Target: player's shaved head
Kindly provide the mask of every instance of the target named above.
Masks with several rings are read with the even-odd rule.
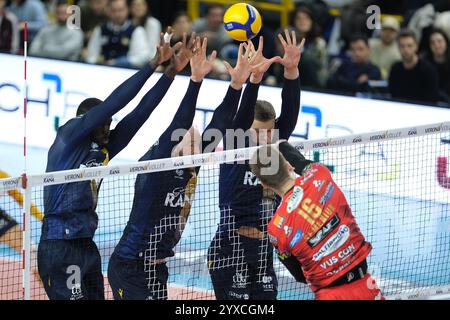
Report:
[[[75,115],[78,116],[82,115],[86,113],[94,107],[98,105],[103,102],[102,100],[95,98],[88,98],[83,101],[80,104]]]
[[[253,155],[250,161],[250,167],[252,171],[258,178],[264,186],[273,189],[274,191],[281,190],[284,184],[291,179],[290,165],[281,153],[277,149],[277,148],[271,145],[266,145],[260,147]]]
[[[266,122],[267,121],[275,120],[276,116],[275,110],[273,106],[270,102],[263,100],[259,100],[256,102],[255,109],[255,114],[254,116],[255,120]]]

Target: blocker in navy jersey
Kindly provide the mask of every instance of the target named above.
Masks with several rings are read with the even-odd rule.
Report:
[[[217,298],[225,300],[232,299],[276,299],[278,283],[273,268],[273,249],[267,237],[267,224],[276,208],[277,202],[273,195],[264,193],[262,187],[247,162],[242,164],[234,163],[220,165],[219,192],[220,222],[215,236],[208,250],[208,266],[214,289]],[[291,80],[285,79],[282,94],[281,116],[275,120],[275,129],[278,129],[280,139],[288,139],[296,126],[300,105],[300,79]],[[250,83],[245,90],[240,109],[233,122],[232,128],[246,130],[250,129],[254,119],[255,109],[259,85]],[[259,230],[263,236],[259,238],[252,238],[241,235],[236,232],[242,227],[250,227]],[[224,142],[225,147],[237,147],[229,143],[226,136]],[[224,274],[234,275],[231,277],[223,277]]]
[[[39,274],[45,283],[44,287],[50,299],[104,299],[103,280],[100,255],[96,245],[92,239],[97,228],[98,218],[96,211],[97,197],[101,181],[69,182],[79,176],[76,174],[68,174],[64,177],[67,183],[44,187],[44,205],[45,213],[42,229],[41,239],[38,250],[38,264]],[[94,106],[84,114],[69,121],[58,129],[55,140],[48,153],[47,172],[105,165],[126,146],[163,98],[173,79],[163,75],[152,89],[143,97],[138,106],[119,123],[114,130],[109,133],[109,126],[112,116],[128,104],[140,90],[155,69],[146,66],[119,86],[104,102]],[[78,278],[70,289],[67,281],[72,274],[68,268],[75,265],[80,269]],[[94,141],[94,134],[100,132],[105,145],[99,145],[100,141]]]
[[[190,193],[186,190],[189,182],[196,178],[200,168],[180,169],[139,175],[136,180],[133,205],[129,220],[122,236],[114,252],[108,272],[110,276],[110,283],[116,298],[125,299],[167,299],[167,268],[165,264],[165,259],[174,255],[174,249],[180,238],[179,226],[182,222],[180,218],[180,213],[186,203],[192,201]],[[200,84],[191,81],[186,94],[172,122],[159,139],[139,161],[150,160],[170,157],[173,149],[179,142],[170,140],[173,131],[181,128],[186,130],[191,127],[195,113],[195,108]],[[215,111],[212,119],[204,132],[213,129],[220,130],[223,134],[231,123],[238,106],[241,91],[230,87],[222,103]],[[132,265],[140,270],[140,284],[127,273],[113,266]],[[208,141],[204,141],[202,136],[202,151],[211,146]],[[220,142],[215,140],[216,145]]]

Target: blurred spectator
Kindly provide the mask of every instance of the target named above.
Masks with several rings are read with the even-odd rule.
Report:
[[[192,22],[190,18],[187,14],[186,12],[182,11],[175,13],[175,17],[173,22],[172,23],[173,32],[173,36],[171,40],[174,44],[175,43],[182,40],[183,33],[190,34],[192,33],[192,29],[193,27]]]
[[[94,28],[106,22],[108,18],[107,14],[108,0],[88,0],[88,4],[81,7],[81,28],[84,34],[84,46],[86,46],[92,34]]]
[[[162,29],[161,24],[158,20],[150,15],[147,3],[145,0],[132,0],[130,8],[131,14],[131,18],[135,26],[140,26],[144,28],[147,34],[148,44],[150,51],[150,57],[154,56],[156,52],[156,48],[159,43],[161,30]]]
[[[364,92],[370,91],[369,80],[381,80],[381,73],[378,67],[370,62],[370,50],[368,40],[365,36],[361,35],[353,37],[350,41],[351,59],[350,61],[346,60],[329,79],[328,84],[329,88],[351,93]]]
[[[425,60],[419,58],[417,54],[418,44],[414,32],[407,30],[403,30],[398,37],[398,42],[402,60],[393,65],[389,78],[389,90],[393,98],[413,100],[423,102],[436,102],[438,98],[438,75],[431,64]]]
[[[433,65],[438,74],[439,80],[439,100],[444,101],[450,104],[450,48],[449,39],[443,30],[435,29],[431,32],[430,36],[426,54],[425,52],[424,58]]]
[[[306,38],[304,49],[299,67],[302,77],[302,85],[309,87],[321,87],[325,86],[327,78],[327,54],[326,43],[320,34],[320,28],[316,21],[316,19],[311,10],[304,6],[301,6],[295,10],[291,17],[291,25],[297,34],[297,38],[300,39]]]
[[[21,49],[23,46],[23,33],[25,22],[25,20],[28,24],[28,43],[31,43],[39,30],[47,25],[48,21],[47,14],[44,6],[41,1],[35,0],[12,0],[11,4],[9,8],[12,13],[17,17],[19,22],[18,27],[20,33],[21,39],[20,43]]]
[[[18,49],[19,45],[19,40],[18,23],[17,19],[14,14],[10,12],[5,8],[6,4],[6,0],[0,0],[0,52],[12,53],[16,53]]]
[[[391,17],[387,17],[382,20],[382,27],[379,38],[373,38],[369,40],[369,43],[371,51],[371,62],[379,67],[381,71],[383,79],[387,79],[389,75],[391,68],[393,64],[401,59],[396,38],[400,29],[400,24],[396,19]]]
[[[144,65],[150,57],[150,51],[148,44],[147,36],[144,29],[140,26],[134,26],[132,22],[128,19],[129,11],[126,0],[111,0],[109,6],[110,20],[94,29],[93,33],[88,45],[87,63],[102,63],[107,65],[129,67],[140,67]]]
[[[66,0],[58,0],[55,10],[56,22],[47,26],[40,30],[31,44],[30,50],[30,54],[43,57],[63,59],[77,61],[79,58],[83,43],[83,34],[81,30],[77,29],[67,28],[66,23],[68,16],[67,10],[68,6]]]
[[[218,53],[226,44],[231,42],[232,40],[225,30],[223,26],[223,18],[225,11],[224,7],[221,5],[214,4],[208,6],[206,10],[206,18],[201,18],[194,22],[193,29],[196,32],[202,37],[208,37],[208,55],[215,49]]]

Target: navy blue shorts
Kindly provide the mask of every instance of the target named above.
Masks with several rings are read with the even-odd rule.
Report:
[[[96,245],[92,239],[75,239],[71,240],[44,240],[40,242],[38,249],[38,270],[46,292],[50,300],[104,300],[104,279],[101,268],[101,259],[100,254]]]
[[[165,263],[155,264],[147,264],[142,260],[125,260],[113,253],[109,261],[108,272],[108,280],[112,289],[115,300],[167,300],[167,290],[168,270]]]
[[[231,240],[227,237],[214,237],[208,251],[208,267],[217,300],[275,300],[277,296],[277,292],[278,282],[273,267],[273,248],[268,239],[261,240],[235,235]]]

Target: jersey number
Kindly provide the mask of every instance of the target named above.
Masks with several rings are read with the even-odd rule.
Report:
[[[322,208],[314,203],[312,201],[310,198],[307,198],[303,200],[301,204],[301,208],[297,211],[299,215],[303,217],[306,221],[312,225],[314,225],[316,219],[318,219],[322,213]]]

